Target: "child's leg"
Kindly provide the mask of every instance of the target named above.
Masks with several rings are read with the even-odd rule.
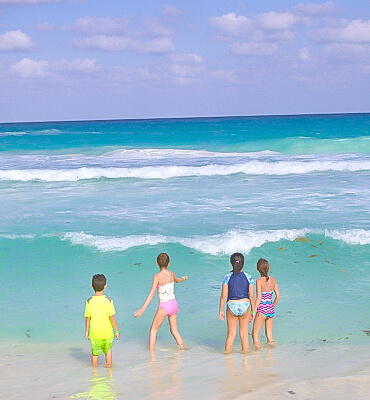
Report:
[[[156,339],[157,332],[164,320],[167,315],[165,311],[161,308],[159,307],[153,319],[149,335],[149,350],[154,350]]]
[[[274,319],[273,317],[271,318],[266,319],[265,326],[265,332],[267,339],[267,340],[269,344],[273,344],[275,343],[273,337],[272,331],[273,327],[273,319]]]
[[[260,347],[261,345],[261,343],[259,341],[259,337],[260,331],[265,320],[266,319],[264,315],[260,312],[256,315],[256,316],[254,321],[252,333],[253,342],[256,347]]]
[[[170,331],[176,341],[177,345],[181,347],[184,347],[183,339],[182,338],[178,331],[177,326],[177,314],[175,314],[168,317],[170,326]]]
[[[228,307],[226,307],[227,327],[228,327],[227,338],[225,344],[225,351],[229,354],[232,350],[233,345],[236,335],[237,331],[238,317],[233,314]]]
[[[92,366],[98,366],[98,357],[100,356],[94,356],[92,353],[92,359],[91,357],[92,362]]]
[[[112,348],[110,348],[108,352],[105,356],[106,366],[108,367],[112,366]]]
[[[250,315],[250,308],[248,308],[248,309],[243,315],[239,317],[239,333],[241,341],[242,347],[242,351],[246,353],[249,349],[249,338],[248,334]]]

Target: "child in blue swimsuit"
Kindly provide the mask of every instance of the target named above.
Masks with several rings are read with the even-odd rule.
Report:
[[[242,349],[245,352],[249,350],[248,326],[251,318],[254,314],[254,280],[250,275],[242,271],[244,264],[244,256],[240,253],[235,253],[231,255],[230,260],[233,270],[224,277],[220,299],[219,312],[219,319],[225,320],[224,307],[226,300],[227,302],[226,314],[228,331],[225,346],[225,352],[231,352],[236,335],[239,321],[239,334],[241,339]]]

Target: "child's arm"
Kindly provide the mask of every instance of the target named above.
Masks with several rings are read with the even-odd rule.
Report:
[[[109,316],[111,322],[113,326],[115,331],[117,341],[120,337],[120,334],[117,323],[115,317],[115,315],[111,315],[113,316]]]
[[[89,340],[89,330],[90,322],[90,318],[87,318],[86,316],[85,321],[85,334],[86,340]]]
[[[176,283],[180,283],[188,279],[188,276],[182,276],[181,278],[177,278],[175,274],[176,273],[172,273],[174,274],[174,280]]]
[[[225,303],[228,295],[228,284],[222,284],[222,290],[220,298],[219,309],[219,319],[223,321],[225,319],[224,308]]]
[[[275,291],[275,296],[276,296],[274,301],[273,304],[274,308],[277,305],[280,299],[280,294],[277,283],[275,280],[274,293]]]
[[[143,313],[147,307],[150,303],[154,296],[158,284],[158,280],[157,273],[155,276],[154,274],[152,286],[148,296],[144,303],[142,307],[134,313],[134,318],[139,318]]]
[[[256,298],[254,308],[254,310],[256,313],[261,300],[261,282],[259,278],[256,282],[256,288],[257,296]]]
[[[249,285],[249,295],[251,311],[251,319],[254,319],[255,315],[256,308],[255,305],[254,287],[254,285]]]

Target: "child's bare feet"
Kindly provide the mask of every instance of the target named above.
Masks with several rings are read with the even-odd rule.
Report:
[[[272,346],[276,346],[276,342],[275,341],[271,341],[267,343],[268,345]]]

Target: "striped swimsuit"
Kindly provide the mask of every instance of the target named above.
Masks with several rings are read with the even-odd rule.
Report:
[[[268,319],[273,317],[275,313],[275,311],[272,300],[273,291],[267,291],[261,293],[261,300],[259,305],[257,309],[257,313],[260,312]],[[268,282],[268,288],[270,288],[270,279]]]

